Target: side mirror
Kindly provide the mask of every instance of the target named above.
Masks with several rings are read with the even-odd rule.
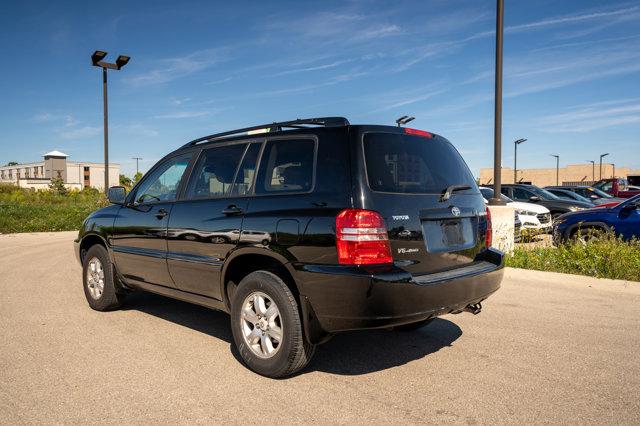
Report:
[[[122,186],[115,186],[109,188],[108,193],[108,201],[113,204],[124,204],[126,197],[126,189]]]
[[[539,197],[534,195],[529,198],[529,200],[533,202],[537,202],[541,200],[540,199]]]
[[[592,194],[591,196],[590,194],[590,199],[595,200],[599,199],[600,198],[596,195]]]

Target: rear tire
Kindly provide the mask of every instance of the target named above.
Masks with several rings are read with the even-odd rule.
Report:
[[[582,245],[586,245],[590,242],[599,240],[603,237],[606,231],[600,228],[594,227],[589,227],[587,228],[581,228],[574,232],[573,237],[574,241]]]
[[[97,244],[90,247],[83,257],[83,285],[85,296],[90,307],[95,310],[100,311],[107,311],[116,309],[121,306],[125,296],[115,283],[117,279],[114,274],[114,269],[107,251],[102,245]]]
[[[292,374],[304,368],[311,359],[316,347],[307,342],[303,334],[302,323],[296,299],[290,290],[280,277],[268,271],[256,271],[243,278],[236,289],[231,306],[231,326],[235,344],[242,359],[249,369],[261,375],[273,378],[281,378]]]
[[[414,331],[419,329],[427,325],[432,322],[435,318],[431,318],[413,323],[407,324],[402,325],[393,327],[394,332],[395,331],[406,332]]]

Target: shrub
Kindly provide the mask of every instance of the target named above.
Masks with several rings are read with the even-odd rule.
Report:
[[[86,217],[93,211],[108,204],[104,195],[94,188],[86,188],[81,191],[73,190],[62,193],[55,191],[36,191],[3,184],[0,187],[0,233],[73,230],[78,229]]]
[[[640,241],[636,239],[625,241],[611,233],[601,234],[585,243],[580,241],[571,241],[558,247],[542,247],[530,249],[518,247],[506,259],[507,266],[528,269],[584,275],[600,278],[606,278],[636,281],[640,281]]]
[[[64,181],[60,178],[53,178],[49,186],[50,190],[60,195],[66,195],[68,191],[64,184]]]

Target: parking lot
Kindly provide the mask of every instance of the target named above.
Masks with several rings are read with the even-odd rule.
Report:
[[[72,251],[73,232],[36,234],[0,235],[0,423],[190,423],[194,422],[329,423],[594,423],[601,422],[635,424],[640,423],[640,315],[640,285],[549,273],[507,270],[502,289],[485,303],[481,315],[447,315],[417,332],[400,333],[383,330],[340,335],[319,348],[314,359],[300,375],[284,380],[269,380],[244,369],[232,347],[227,315],[149,294],[133,294],[123,310],[109,313],[92,312],[85,302],[78,265]]]

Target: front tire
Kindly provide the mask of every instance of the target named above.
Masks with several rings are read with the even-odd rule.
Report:
[[[107,250],[102,245],[95,245],[90,247],[83,258],[83,285],[85,296],[90,307],[95,310],[100,311],[107,311],[116,309],[120,307],[124,299],[124,295],[116,285],[113,266],[109,258]]]
[[[231,306],[231,326],[235,344],[242,359],[251,370],[261,375],[273,378],[281,378],[292,374],[304,368],[310,360],[316,347],[308,343],[304,337],[298,306],[295,297],[280,277],[268,271],[256,271],[243,278],[236,289]]]

